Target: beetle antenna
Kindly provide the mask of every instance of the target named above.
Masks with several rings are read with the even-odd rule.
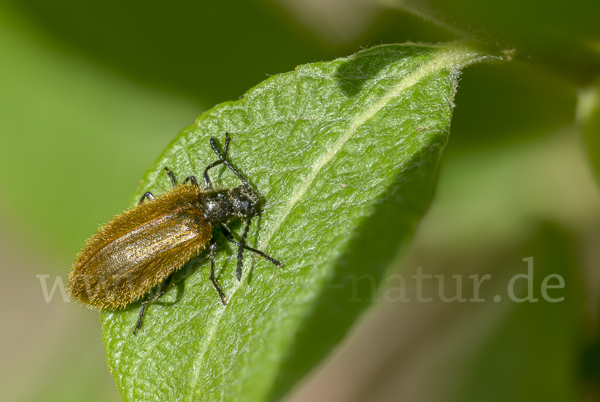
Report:
[[[215,153],[224,164],[241,180],[244,185],[250,187],[249,182],[244,178],[241,175],[229,162],[226,158],[226,156],[221,153],[217,147],[215,137],[211,137],[210,142],[211,147]],[[229,133],[226,133],[226,147],[228,146],[230,139]]]

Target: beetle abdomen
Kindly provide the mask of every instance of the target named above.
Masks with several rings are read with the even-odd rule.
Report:
[[[72,296],[80,302],[101,308],[115,309],[123,307],[138,299],[203,250],[209,242],[211,236],[212,228],[205,219],[202,211],[195,207],[194,201],[199,191],[191,186],[181,186],[153,201],[148,202],[117,216],[88,241],[79,255],[69,278],[69,287]]]

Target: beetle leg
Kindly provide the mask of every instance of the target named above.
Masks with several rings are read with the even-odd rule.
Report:
[[[211,269],[209,277],[211,281],[213,286],[219,295],[224,306],[226,305],[226,300],[225,296],[219,287],[214,278],[215,260],[216,246],[216,242],[214,236],[211,240],[210,249],[210,251],[209,255],[211,260]]]
[[[210,145],[215,154],[219,157],[220,161],[226,165],[240,180],[245,186],[250,187],[249,182],[238,172],[236,168],[233,167],[226,157],[226,153],[222,154],[219,150],[217,146],[215,137],[210,137]],[[229,143],[231,138],[230,139],[229,133],[226,133],[226,140],[225,149],[227,149]],[[217,162],[213,163],[214,164]]]
[[[208,170],[222,163],[223,162],[219,160],[212,163],[206,168],[203,175],[205,188],[207,190],[211,190],[212,188],[212,183],[209,176],[208,175]]]
[[[173,172],[167,167],[163,168],[165,169],[169,178],[171,182],[173,187],[175,188],[177,185],[175,177]]]
[[[136,335],[137,331],[141,328],[143,320],[144,315],[148,304],[150,304],[154,302],[164,295],[171,283],[173,278],[173,274],[171,274],[165,281],[161,287],[160,291],[152,298],[143,302],[140,311],[138,320],[133,332],[134,335]]]
[[[280,261],[276,260],[263,252],[257,249],[244,245],[243,248],[254,253],[263,258],[264,258],[278,267],[282,267],[284,265]],[[228,241],[235,245],[239,247],[240,243],[235,240],[230,230],[226,225],[227,224],[221,223],[222,231]]]
[[[189,181],[194,185],[197,187],[199,187],[199,186],[195,177],[196,176],[191,175],[186,178],[183,183],[185,184]]]
[[[142,305],[137,323],[133,331],[133,334],[136,335],[137,331],[141,328],[144,314],[146,309],[147,303],[148,302],[143,302]]]
[[[139,201],[138,204],[139,205],[143,203],[144,199],[148,199],[150,201],[154,200],[154,198],[155,198],[151,192],[145,192]]]
[[[205,187],[206,191],[212,189],[212,184],[209,176],[208,175],[208,170],[223,163],[221,159],[210,164],[205,170],[203,175]],[[224,151],[223,153],[225,158],[227,157],[228,147],[231,139],[228,132],[227,134],[226,132],[226,139],[224,147]]]

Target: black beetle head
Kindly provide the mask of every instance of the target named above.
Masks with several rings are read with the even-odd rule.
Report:
[[[260,211],[260,199],[258,195],[251,187],[245,185],[241,185],[231,190],[231,194],[233,207],[236,213],[245,218],[252,217],[258,215]]]

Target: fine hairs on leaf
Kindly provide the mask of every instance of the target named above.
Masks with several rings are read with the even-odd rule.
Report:
[[[230,302],[224,307],[208,279],[210,264],[206,251],[181,268],[166,295],[148,307],[142,331],[132,336],[141,301],[125,309],[101,313],[108,366],[125,401],[236,401],[272,401],[281,399],[334,348],[363,310],[377,297],[376,291],[400,252],[405,247],[432,199],[440,157],[448,138],[458,72],[464,66],[490,57],[463,44],[429,45],[407,44],[378,46],[342,59],[299,66],[295,71],[271,77],[250,90],[241,100],[220,104],[199,117],[195,123],[179,134],[145,176],[135,198],[147,191],[160,194],[171,187],[163,168],[167,165],[180,180],[190,175],[199,175],[215,158],[208,141],[213,135],[222,147],[226,131],[232,136],[227,157],[263,198],[263,211],[251,226],[246,243],[282,260],[286,265],[281,269],[247,252],[245,256],[243,276],[238,283],[235,273],[236,253],[219,234],[216,277]],[[240,181],[224,167],[213,169],[212,180],[219,187],[235,187]],[[231,227],[238,239],[243,226]]]

